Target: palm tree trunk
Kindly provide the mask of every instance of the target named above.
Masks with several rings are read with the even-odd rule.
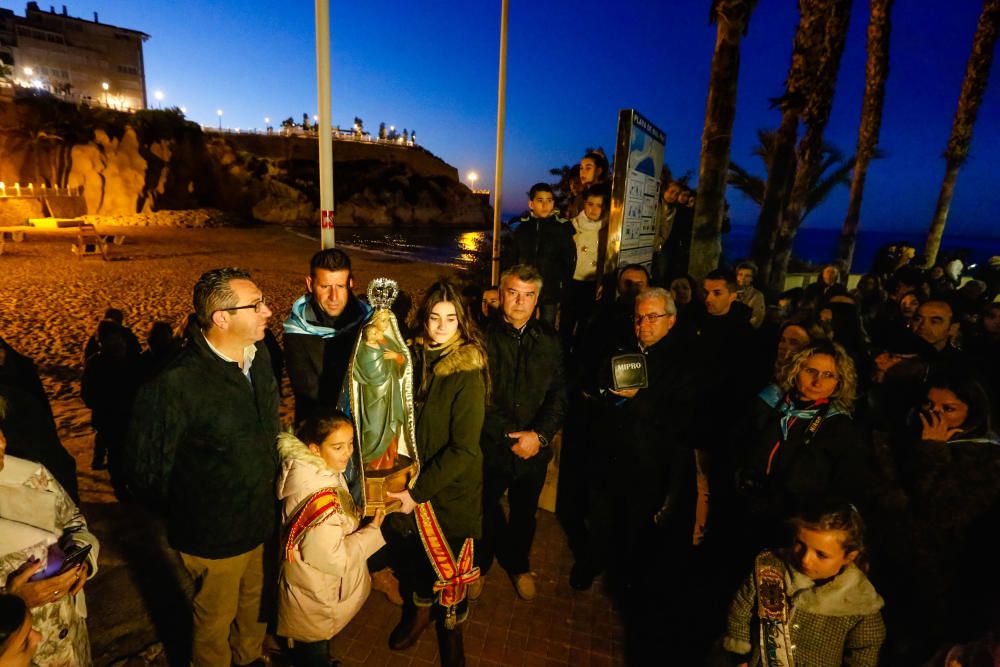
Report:
[[[795,142],[798,129],[799,113],[798,108],[789,108],[783,112],[781,124],[776,132],[774,151],[751,251],[751,256],[759,268],[757,280],[761,284],[770,284],[770,272],[773,258],[773,254],[781,213],[787,201],[796,165]]]
[[[717,23],[717,36],[712,63],[702,142],[702,147],[689,267],[688,272],[699,279],[717,267],[721,253],[721,232],[725,208],[726,180],[730,155],[731,135],[735,117],[740,56],[740,41],[745,32],[755,3],[747,0],[723,0],[713,5],[714,17]]]
[[[860,219],[861,207],[867,170],[878,143],[884,100],[885,86],[889,72],[889,46],[891,27],[890,16],[894,0],[870,0],[870,17],[867,35],[866,85],[863,100],[856,153],[857,159],[851,183],[847,213],[838,246],[838,256],[848,274],[851,269]]]
[[[773,249],[783,210],[787,203],[796,167],[795,144],[797,137],[799,120],[813,84],[814,71],[824,51],[825,9],[831,0],[799,0],[800,17],[793,42],[792,56],[783,96],[773,103],[782,110],[782,121],[776,135],[773,161],[770,168],[764,197],[759,216],[751,253],[760,270],[757,280],[769,285]]]
[[[933,266],[937,259],[959,168],[968,156],[973,130],[981,101],[985,92],[1000,27],[1000,0],[985,0],[974,37],[972,52],[969,59],[947,148],[945,152],[946,170],[934,215],[928,233],[924,256],[927,268]]]
[[[827,0],[821,10],[824,18],[823,41],[824,48],[813,73],[813,80],[803,113],[806,130],[798,148],[798,163],[788,203],[783,212],[778,234],[782,247],[775,249],[768,278],[769,283],[774,289],[782,290],[794,239],[802,220],[811,186],[816,182],[822,157],[823,143],[823,134],[831,113],[841,59],[846,41],[851,9],[852,0]]]

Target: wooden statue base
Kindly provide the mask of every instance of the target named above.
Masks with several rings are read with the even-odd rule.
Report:
[[[365,493],[366,497],[365,516],[373,516],[378,509],[384,509],[387,514],[399,509],[400,502],[396,499],[385,496],[385,491],[399,492],[407,489],[409,483],[416,473],[417,466],[411,459],[400,455],[395,466],[388,470],[365,470]]]

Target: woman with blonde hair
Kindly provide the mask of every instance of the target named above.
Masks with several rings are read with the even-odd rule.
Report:
[[[804,505],[833,496],[861,505],[872,490],[873,475],[867,441],[851,415],[857,389],[857,378],[853,361],[839,344],[823,340],[805,348],[793,357],[779,383],[768,385],[758,396],[744,431],[743,449],[736,455],[742,462],[738,476],[739,490],[743,499],[744,523],[762,541],[755,546],[772,546],[782,521]]]

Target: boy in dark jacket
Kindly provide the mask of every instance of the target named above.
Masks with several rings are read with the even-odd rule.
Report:
[[[524,264],[536,267],[540,272],[545,288],[539,300],[538,306],[540,319],[554,326],[559,305],[563,296],[563,292],[572,279],[576,264],[576,246],[573,239],[574,229],[569,222],[553,213],[555,204],[552,188],[547,183],[536,183],[529,191],[529,213],[515,221],[516,227],[513,233],[512,243],[508,243],[505,267]]]

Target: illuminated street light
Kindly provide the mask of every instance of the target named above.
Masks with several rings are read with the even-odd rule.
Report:
[[[478,181],[479,176],[476,172],[472,171],[467,174],[467,178],[470,183],[470,189],[475,190],[475,183],[477,179]]]
[[[179,108],[182,114],[186,114],[187,112],[187,111],[186,107],[183,106]]]
[[[108,107],[108,92],[110,87],[108,82],[102,82],[101,86],[104,92],[104,96],[105,106]]]
[[[219,120],[219,129],[221,132],[222,128],[222,124],[223,110],[218,108],[217,113]]]
[[[33,76],[34,72],[32,67],[24,67],[23,70],[24,74],[29,77]]]
[[[158,90],[154,92],[154,97],[157,101],[158,103],[158,107],[161,106],[163,100],[165,96],[163,92],[159,90]]]
[[[264,119],[265,123],[266,126],[270,124],[270,119],[269,117],[265,117]]]

